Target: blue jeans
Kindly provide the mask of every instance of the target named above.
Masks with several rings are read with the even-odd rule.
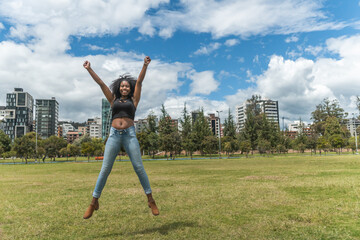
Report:
[[[107,141],[105,147],[104,157],[101,170],[97,180],[95,188],[93,193],[93,197],[99,198],[104,187],[108,177],[112,169],[115,159],[119,152],[122,144],[126,151],[129,156],[135,171],[146,194],[150,194],[151,192],[150,184],[142,162],[140,148],[138,141],[136,137],[135,127],[132,126],[126,129],[119,130],[115,128],[111,127],[109,136]]]

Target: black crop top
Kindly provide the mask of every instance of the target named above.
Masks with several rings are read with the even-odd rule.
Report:
[[[130,99],[119,99],[119,98],[115,100],[112,106],[112,119],[126,117],[131,119],[134,120],[136,108],[134,105],[133,101]]]

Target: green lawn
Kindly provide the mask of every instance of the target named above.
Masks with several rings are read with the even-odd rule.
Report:
[[[100,201],[100,208],[91,219],[83,220],[82,216],[91,200],[91,195],[102,162],[16,165],[0,165],[0,239],[337,239],[360,239],[360,156],[355,155],[321,156],[286,156],[227,159],[160,161],[144,161],[160,212],[160,217],[152,216],[146,202],[146,198],[130,162],[116,162]]]

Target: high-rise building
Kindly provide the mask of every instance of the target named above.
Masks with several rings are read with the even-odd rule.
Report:
[[[57,135],[58,120],[59,110],[59,105],[54,96],[50,99],[36,99],[36,113],[35,117],[36,123],[36,129],[35,129],[38,135],[40,135],[44,140],[52,135]]]
[[[257,100],[256,103],[256,107],[258,111],[265,114],[267,119],[270,121],[279,125],[279,114],[278,101],[268,100],[270,99],[265,99],[263,100]],[[248,107],[249,107],[250,103],[249,101],[246,101],[241,105],[236,106],[236,113],[237,127],[239,131],[243,129],[247,116],[246,112]]]
[[[6,122],[4,128],[5,133],[13,140],[18,137],[22,136],[29,132],[33,131],[33,111],[34,101],[32,96],[28,92],[23,92],[23,88],[15,88],[13,93],[7,93],[6,102],[5,116]]]
[[[110,103],[106,100],[108,99],[103,98],[102,101],[102,114],[101,118],[102,134],[102,139],[104,140],[109,135],[111,124],[111,116],[112,118]]]
[[[220,132],[220,136],[222,136],[223,135],[221,130],[221,126],[219,117],[216,117],[215,114],[212,113],[211,115],[210,113],[208,117],[206,117],[208,121],[210,130],[211,130],[213,134],[217,137],[219,136],[219,130]]]

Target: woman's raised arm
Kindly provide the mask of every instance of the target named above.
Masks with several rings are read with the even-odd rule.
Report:
[[[112,104],[113,100],[114,100],[114,96],[108,87],[100,78],[92,69],[89,61],[85,61],[83,65],[84,67],[89,73],[94,80],[100,87],[110,104]]]
[[[133,102],[135,106],[136,108],[140,100],[141,94],[142,83],[146,74],[147,68],[151,61],[151,60],[149,56],[146,56],[144,60],[144,63],[141,71],[136,82],[134,93]]]

